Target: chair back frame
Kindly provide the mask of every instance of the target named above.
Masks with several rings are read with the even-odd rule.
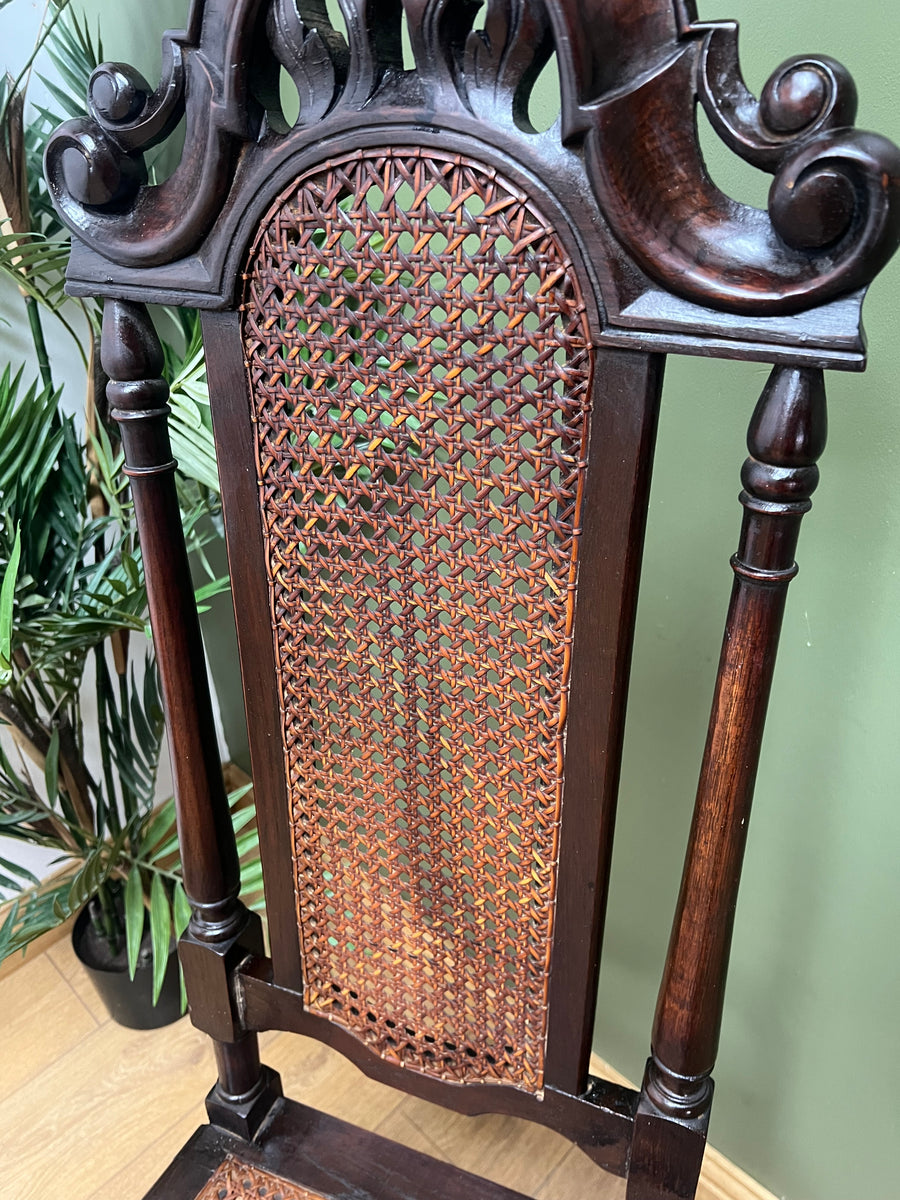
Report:
[[[881,137],[854,129],[855,87],[843,67],[826,57],[789,59],[755,99],[741,80],[734,23],[701,23],[688,0],[490,0],[483,15],[470,0],[340,0],[347,40],[333,27],[323,0],[193,0],[186,30],[165,35],[163,81],[155,91],[130,67],[108,63],[91,78],[89,117],[60,128],[47,149],[47,177],[58,211],[74,233],[68,290],[107,298],[101,351],[135,498],[174,767],[186,889],[194,912],[181,948],[194,1022],[214,1039],[220,1079],[208,1102],[214,1122],[253,1137],[281,1093],[275,1075],[259,1065],[257,1031],[290,1028],[331,1043],[373,1076],[463,1112],[501,1111],[529,1117],[566,1133],[606,1168],[629,1177],[629,1196],[692,1196],[705,1139],[734,908],[776,645],[801,520],[817,482],[826,424],[822,368],[861,369],[866,357],[859,316],[866,287],[900,242],[900,152]],[[571,452],[578,503],[570,500],[571,587],[556,609],[567,614],[559,645],[567,666],[556,680],[559,768],[543,972],[535,977],[547,1011],[526,1069],[459,1065],[430,1069],[419,1046],[408,1060],[341,1017],[338,1004],[314,1005],[298,937],[298,827],[292,777],[311,768],[285,754],[292,737],[271,537],[273,516],[285,515],[290,488],[274,499],[260,426],[272,355],[288,362],[297,322],[258,256],[266,229],[306,282],[329,269],[320,245],[279,224],[292,203],[359,217],[360,195],[343,182],[344,209],[321,196],[336,178],[378,170],[456,179],[447,210],[479,227],[471,357],[485,339],[499,268],[482,251],[509,211],[540,223],[574,302],[587,347],[583,439]],[[735,578],[683,881],[641,1093],[590,1079],[588,1069],[644,527],[665,353],[672,351],[775,363],[750,427]],[[208,687],[175,491],[159,347],[144,306],[152,301],[201,308],[266,880],[271,954],[265,955],[259,925],[238,902],[238,863],[215,751]],[[704,169],[694,118],[698,103],[735,152],[774,176],[767,213],[723,196]],[[555,54],[563,100],[559,123],[539,133],[527,117],[534,80]],[[184,157],[168,181],[149,185],[143,154],[169,134],[186,117]],[[435,319],[408,299],[418,354],[453,370],[451,349],[434,359]],[[356,282],[371,246],[357,240],[350,284],[332,281],[327,303],[361,302]],[[403,261],[420,263],[439,227],[420,188],[418,242]],[[301,98],[299,119],[290,125],[279,103],[279,66],[289,74]],[[452,240],[422,275],[440,320],[434,278],[452,277]],[[386,330],[385,371],[405,370],[399,332]],[[290,385],[314,398],[326,378],[305,366]],[[311,527],[327,520],[320,489],[306,492]],[[530,263],[527,238],[507,237],[509,262]],[[347,502],[348,462],[339,455],[327,464]],[[346,364],[367,339],[365,319],[355,316]],[[387,184],[374,211],[392,244]],[[291,460],[302,475],[325,461],[307,449]],[[403,67],[402,24],[407,24],[414,66]],[[331,593],[296,591],[300,608]],[[469,480],[475,490],[492,482],[486,469]],[[538,743],[522,721],[525,755]],[[488,513],[498,523],[510,490]],[[544,283],[525,305],[546,303]],[[258,284],[271,307],[250,302]],[[373,270],[393,262],[382,246]]]

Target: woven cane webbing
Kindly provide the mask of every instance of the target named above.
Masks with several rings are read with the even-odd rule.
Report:
[[[313,1192],[260,1169],[243,1163],[229,1154],[194,1200],[328,1200],[317,1193]]]
[[[541,1089],[579,512],[587,440],[591,349],[577,281],[557,236],[529,201],[495,172],[462,157],[404,149],[362,152],[307,173],[274,203],[248,260],[242,327],[251,387],[280,689],[306,1006],[348,1028],[385,1058],[453,1081],[483,1080]]]

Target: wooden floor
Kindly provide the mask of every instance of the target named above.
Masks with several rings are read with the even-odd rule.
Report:
[[[205,1038],[185,1019],[163,1030],[135,1033],[110,1022],[65,938],[0,979],[0,1012],[5,1026],[0,1070],[0,1192],[11,1200],[139,1200],[205,1116],[201,1100],[213,1081],[212,1056]],[[466,1118],[375,1084],[330,1049],[291,1034],[267,1034],[263,1038],[264,1060],[281,1073],[287,1095],[542,1200],[621,1200],[624,1183],[603,1173],[560,1136],[513,1118]],[[711,1152],[697,1200],[761,1200],[768,1195]]]

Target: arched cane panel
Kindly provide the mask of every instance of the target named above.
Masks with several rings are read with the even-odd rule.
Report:
[[[486,1080],[536,1090],[542,1086],[579,516],[588,433],[591,351],[586,317],[574,271],[554,231],[527,197],[495,171],[460,156],[405,148],[361,152],[308,172],[274,202],[248,258],[241,323],[250,381],[281,705],[305,1005],[350,1030],[385,1058],[454,1081]]]

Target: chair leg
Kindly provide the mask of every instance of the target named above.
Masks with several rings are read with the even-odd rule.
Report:
[[[709,1113],[693,1118],[676,1118],[663,1114],[642,1091],[634,1125],[625,1200],[694,1200],[705,1148]]]
[[[257,1034],[251,1032],[235,1043],[214,1042],[218,1073],[218,1081],[206,1098],[206,1106],[211,1123],[248,1141],[254,1139],[283,1094],[280,1077],[274,1070],[260,1063]]]

